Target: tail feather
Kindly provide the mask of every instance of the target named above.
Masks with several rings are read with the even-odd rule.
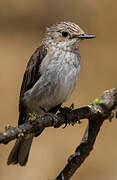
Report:
[[[33,140],[33,136],[32,136],[28,138],[24,141],[19,150],[18,157],[18,163],[22,166],[26,165],[28,158],[31,146]]]
[[[26,165],[28,158],[31,146],[33,140],[33,136],[28,137],[24,136],[24,137],[19,138],[16,142],[11,151],[9,155],[7,163],[8,165],[13,164],[13,165],[18,164],[20,164],[22,166]],[[42,132],[44,129],[43,127],[39,132],[35,134],[35,137],[39,136]]]
[[[26,137],[23,137],[17,140],[15,144],[12,149],[8,158],[7,164],[9,165],[12,164],[16,164],[18,163],[22,166],[26,165],[26,161],[27,162],[30,150],[33,138],[33,136],[30,136],[30,137],[26,139]]]

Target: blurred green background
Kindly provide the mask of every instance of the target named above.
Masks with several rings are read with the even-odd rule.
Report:
[[[44,34],[45,27],[48,27],[54,23],[65,20],[71,21],[78,24],[88,33],[95,33],[97,38],[92,40],[83,41],[80,48],[80,52],[82,57],[82,68],[77,86],[70,100],[65,104],[69,106],[73,102],[75,103],[75,107],[83,106],[91,103],[95,98],[100,96],[104,90],[117,86],[117,1],[103,0],[93,1],[95,0],[55,0],[26,0],[24,1],[6,0],[4,1],[0,1],[0,96],[0,131],[3,131],[6,124],[16,125],[18,117],[18,102],[21,83],[27,62],[32,53],[39,45]],[[7,166],[6,163],[7,157],[14,142],[12,142],[7,145],[0,145],[0,180],[16,179],[19,180],[52,180],[60,171],[64,166],[69,155],[72,154],[78,144],[79,144],[85,128],[87,124],[87,120],[83,120],[81,125],[69,126],[64,129],[62,127],[58,129],[50,128],[46,129],[42,135],[34,140],[28,163],[26,167],[12,166]],[[113,120],[112,124],[106,121],[102,127],[92,152],[80,168],[71,179],[74,180],[80,179],[81,180],[87,179],[88,180],[117,180],[117,145],[116,141],[117,133],[117,121]]]

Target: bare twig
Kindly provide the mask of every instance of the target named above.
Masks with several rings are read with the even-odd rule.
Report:
[[[87,116],[89,122],[88,126],[85,131],[83,138],[80,144],[76,149],[74,154],[70,156],[67,163],[65,167],[55,179],[56,180],[69,180],[70,178],[80,166],[84,161],[85,159],[89,154],[93,148],[96,138],[99,132],[100,128],[103,123],[107,118],[111,119],[113,117],[112,114],[112,110],[115,110],[117,102],[117,88],[113,88],[104,92],[103,97],[102,95],[101,99],[103,102],[102,104],[94,105],[89,106],[90,110],[90,114],[88,118]]]
[[[63,111],[55,115],[56,114],[46,114],[43,116],[38,116],[33,120],[28,121],[22,125],[21,125],[17,127],[8,126],[6,127],[4,132],[0,134],[0,143],[6,144],[12,140],[24,135],[38,132],[40,128],[44,128],[52,126],[56,128],[57,128],[66,123],[66,118],[69,123],[72,123],[79,122],[79,120],[86,118],[88,119],[88,126],[85,132],[82,140],[80,144],[76,149],[74,154],[69,157],[67,164],[65,167],[55,179],[58,180],[69,180],[70,178],[74,173],[80,166],[93,148],[96,138],[99,132],[100,128],[104,121],[108,118],[112,118],[112,111],[113,109],[114,111],[117,106],[117,88],[113,88],[104,92],[103,96],[101,98],[102,103],[97,104],[93,104],[89,106],[82,107],[74,110],[69,111],[63,108],[64,112],[63,114]]]

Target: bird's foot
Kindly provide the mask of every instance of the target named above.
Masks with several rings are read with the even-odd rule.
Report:
[[[69,114],[74,108],[74,104],[73,103],[69,106],[71,107],[62,107],[64,108],[60,107],[59,109],[60,113],[65,117],[65,126],[62,128],[64,128],[69,124],[70,124],[72,123],[70,122],[69,122],[68,118]],[[73,125],[76,123],[74,123],[72,124]]]

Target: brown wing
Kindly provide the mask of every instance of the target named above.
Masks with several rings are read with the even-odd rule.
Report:
[[[39,71],[39,68],[42,61],[45,56],[46,56],[47,52],[47,51],[44,45],[41,45],[40,47],[36,49],[36,50],[31,57],[28,63],[26,70],[24,74],[23,80],[20,93],[19,106],[19,118],[18,125],[23,124],[25,122],[26,116],[25,107],[23,106],[22,99],[23,94],[28,90],[33,87],[33,86],[37,81],[40,77],[41,75]]]

